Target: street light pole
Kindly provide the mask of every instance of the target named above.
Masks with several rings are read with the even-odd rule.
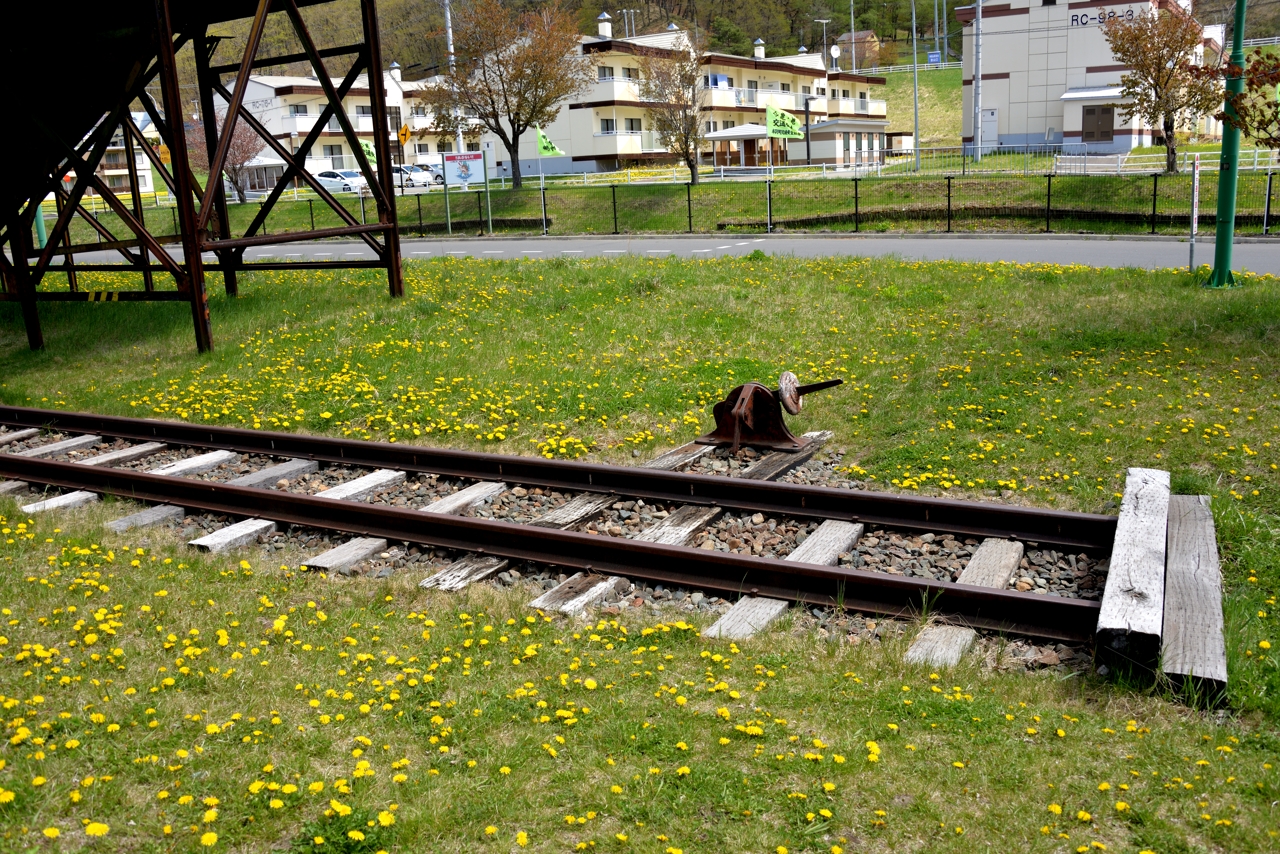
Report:
[[[821,23],[823,27],[823,48],[822,50],[824,58],[824,64],[827,60],[828,51],[827,40],[827,29],[826,25],[830,22],[831,19],[813,19],[814,22]]]
[[[452,77],[455,72],[455,55],[453,34],[451,18],[451,0],[444,0],[444,7],[447,43],[448,61],[449,70]],[[456,128],[456,152],[461,152],[463,148],[463,137],[460,125]],[[380,73],[380,70],[370,69],[370,73]],[[455,107],[455,116],[457,111]]]
[[[974,56],[973,69],[973,132],[972,137],[974,162],[980,161],[982,152],[982,110],[981,91],[982,69],[981,59],[982,37],[982,0],[975,0]]]
[[[857,70],[856,59],[856,20],[854,6],[854,0],[850,0],[850,56],[851,72],[856,74]]]
[[[1215,254],[1214,267],[1205,286],[1215,288],[1235,287],[1236,283],[1231,270],[1233,255],[1234,225],[1238,179],[1238,167],[1240,143],[1240,130],[1231,121],[1238,116],[1229,96],[1242,93],[1244,88],[1243,70],[1245,63],[1243,40],[1245,28],[1246,0],[1237,0],[1232,52],[1230,62],[1241,70],[1240,74],[1227,79],[1226,121],[1224,125],[1219,174],[1218,200],[1216,216]]]
[[[917,25],[916,14],[916,0],[911,0],[913,61],[912,65],[913,77],[914,125],[914,132],[913,145],[915,152],[915,171],[920,172],[920,141],[918,71]]]

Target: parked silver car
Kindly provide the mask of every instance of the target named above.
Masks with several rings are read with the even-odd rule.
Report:
[[[316,177],[321,185],[330,192],[354,192],[363,184],[363,180],[356,182],[347,177],[345,173],[334,170],[327,170],[317,173]],[[352,172],[356,175],[360,174]]]

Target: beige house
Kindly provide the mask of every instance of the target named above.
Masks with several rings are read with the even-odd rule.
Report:
[[[1110,18],[1154,14],[1163,9],[1182,15],[1191,15],[1191,0],[1146,0],[1126,3],[1101,0],[1010,0],[982,5],[982,140],[984,152],[1003,145],[1084,144],[1088,152],[1115,153],[1154,143],[1152,130],[1135,117],[1127,122],[1121,120],[1120,82],[1126,68],[1115,60],[1098,23]],[[969,147],[973,142],[974,5],[956,9],[957,18],[963,23],[963,143]],[[1200,58],[1214,60],[1221,51],[1222,27],[1206,27]],[[1213,118],[1198,117],[1191,122],[1203,133],[1215,136],[1221,132]]]
[[[646,104],[641,95],[639,55],[646,50],[665,51],[688,50],[688,34],[678,29],[621,39],[613,37],[608,14],[600,16],[598,38],[584,38],[580,49],[593,60],[595,72],[589,92],[565,105],[555,122],[543,130],[566,156],[537,158],[532,132],[521,140],[521,171],[525,176],[546,173],[610,171],[631,164],[671,160],[672,155],[660,144],[646,114]],[[752,58],[711,52],[702,57],[705,133],[714,134],[748,125],[763,126],[767,106],[784,109],[802,118],[807,101],[811,124],[838,117],[857,125],[860,133],[879,138],[887,125],[885,101],[871,97],[872,87],[885,84],[882,78],[825,69],[817,52],[766,58],[764,42],[757,40]],[[749,133],[742,138],[722,139],[717,147],[709,141],[704,153],[704,163],[765,165],[769,161],[768,146]],[[774,145],[773,165],[804,161],[804,147],[793,141],[790,146]],[[505,151],[500,144],[493,145],[498,174],[510,174]]]

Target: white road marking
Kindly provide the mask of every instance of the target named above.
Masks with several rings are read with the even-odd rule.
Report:
[[[648,253],[661,253],[670,252],[673,250],[665,249],[650,249],[645,251]]]
[[[428,252],[425,252],[415,251],[410,254],[417,255],[428,255],[432,253]]]
[[[527,254],[542,254],[542,250],[522,250]]]
[[[725,245],[723,246],[719,246],[715,248],[718,250],[732,248],[731,245]]]
[[[350,257],[365,257],[364,252],[357,252],[353,253],[344,253],[345,256]]]
[[[448,251],[444,254],[453,255],[466,255],[470,253],[464,251]]]
[[[284,255],[284,257],[288,258],[289,257],[303,257],[302,253],[289,253]]]
[[[334,253],[326,252],[318,252],[313,254],[314,257],[323,257],[330,256]]]
[[[760,242],[764,242],[765,239],[756,239],[750,242],[756,243]]]
[[[695,249],[690,251],[694,253],[703,253],[715,251],[711,249]]]
[[[749,245],[749,241],[745,241],[743,242],[739,242],[733,245],[741,246],[744,245]]]
[[[624,253],[628,250],[604,250],[602,254],[619,254]]]
[[[583,250],[561,250],[563,254],[581,254]]]
[[[484,250],[482,254],[504,254],[505,250]]]

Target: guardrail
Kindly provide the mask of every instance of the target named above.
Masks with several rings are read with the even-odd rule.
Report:
[[[952,69],[959,69],[963,64],[959,61],[932,64],[922,64],[914,65],[910,64],[881,67],[866,67],[858,69],[859,72],[873,75],[891,73],[909,72],[916,68],[922,71]]]

